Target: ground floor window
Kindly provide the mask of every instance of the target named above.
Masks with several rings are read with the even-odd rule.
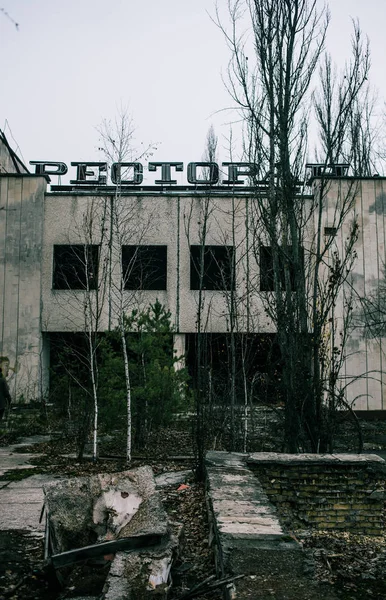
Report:
[[[233,377],[235,384],[237,402],[243,403],[246,391],[250,402],[280,403],[280,397],[278,384],[281,378],[282,368],[279,348],[274,334],[247,334],[237,333],[232,336],[228,333],[203,333],[201,334],[186,334],[186,362],[193,388],[198,385],[202,386],[212,394],[213,402],[228,402]]]

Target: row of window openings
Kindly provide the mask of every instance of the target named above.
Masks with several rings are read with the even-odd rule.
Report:
[[[54,245],[53,289],[58,290],[74,289],[73,290],[97,289],[99,265],[99,245]],[[123,285],[125,290],[167,290],[167,246],[159,245],[124,245],[122,249],[122,269]],[[232,290],[235,286],[234,268],[235,260],[234,246],[192,245],[190,249],[190,290],[204,289],[209,290]],[[271,248],[267,246],[260,246],[260,291],[272,291],[274,287],[273,266],[273,258]],[[293,268],[290,272],[291,286],[295,288],[295,278]],[[284,269],[281,264],[282,282],[284,287]]]

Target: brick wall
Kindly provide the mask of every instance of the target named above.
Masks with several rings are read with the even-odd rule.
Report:
[[[247,463],[257,476],[270,500],[277,508],[284,523],[293,527],[311,527],[322,530],[336,530],[347,531],[369,535],[381,535],[383,531],[383,514],[385,498],[385,461],[375,455],[291,455],[271,453],[250,454]]]

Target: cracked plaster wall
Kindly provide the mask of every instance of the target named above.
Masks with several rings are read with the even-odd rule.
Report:
[[[41,376],[49,361],[48,345],[44,343],[49,332],[82,330],[82,311],[81,292],[52,291],[53,244],[80,243],[84,241],[80,225],[92,196],[63,194],[45,194],[46,183],[43,177],[8,175],[0,176],[0,355],[9,357],[11,365],[17,372],[10,371],[10,385],[14,396],[37,397],[46,385]],[[167,290],[137,293],[130,298],[130,306],[143,306],[158,299],[170,308],[176,331],[176,343],[182,351],[184,346],[183,333],[195,332],[195,324],[198,293],[190,290],[189,244],[199,244],[199,230],[202,224],[202,198],[164,194],[153,197],[127,197],[127,202],[136,201],[136,219],[139,223],[126,243],[163,244],[168,245],[168,271]],[[359,238],[357,244],[357,258],[353,270],[351,282],[356,294],[361,298],[376,290],[385,279],[385,247],[386,179],[374,178],[356,182],[354,208],[359,220]],[[369,339],[364,336],[359,303],[357,301],[354,323],[348,345],[348,354],[343,373],[345,381],[356,381],[348,389],[348,401],[354,401],[357,409],[386,409],[386,392],[384,370],[385,339]],[[231,244],[231,228],[228,214],[231,207],[231,198],[215,198],[215,209],[209,219],[207,244]],[[222,292],[206,291],[205,296],[204,318],[208,331],[223,332],[227,331],[226,298]],[[331,185],[325,207],[325,226],[332,226],[337,200],[347,193],[348,180],[334,180]],[[272,332],[273,328],[264,312],[261,302],[257,296],[252,301],[254,322],[251,328],[258,332]],[[237,252],[240,257],[244,252],[245,199],[238,201],[236,239]],[[240,296],[245,293],[246,277],[244,266],[240,262],[237,272],[237,289]],[[348,218],[337,238],[337,246],[343,247],[349,224]],[[258,277],[258,266],[252,258],[250,278]],[[108,308],[106,303],[101,326],[106,329]],[[339,326],[341,304],[337,304],[336,318]],[[100,210],[107,197],[100,196],[98,200]],[[120,256],[117,252],[114,263],[119,266]],[[116,266],[112,276],[120,277]],[[94,243],[100,242],[96,231]],[[366,373],[366,377],[355,379],[358,375]]]
[[[9,359],[8,381],[14,401],[22,397],[27,400],[40,397],[44,386],[41,375],[41,357],[43,350],[41,327],[41,262],[43,238],[43,210],[46,182],[43,177],[10,175],[2,175],[0,179],[0,355]]]
[[[365,334],[364,326],[365,317],[361,300],[379,291],[385,284],[385,273],[386,255],[385,251],[386,231],[386,182],[384,178],[375,177],[356,181],[353,185],[352,180],[336,180],[332,183],[326,204],[327,215],[333,211],[337,198],[344,198],[350,186],[354,196],[353,209],[358,218],[359,232],[356,247],[357,256],[345,290],[348,297],[353,291],[353,315],[347,347],[346,358],[342,374],[344,384],[351,382],[347,389],[347,399],[358,410],[379,410],[386,409],[386,388],[385,359],[386,341],[384,337],[373,338]],[[343,224],[342,230],[337,237],[337,244],[342,252],[349,232],[350,217]],[[337,326],[341,326],[342,294],[337,302],[336,319]]]

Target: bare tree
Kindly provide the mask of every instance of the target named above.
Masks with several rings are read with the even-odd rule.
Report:
[[[229,28],[225,25],[218,8],[216,22],[223,32],[231,54],[226,85],[244,124],[244,147],[248,161],[257,164],[251,180],[257,191],[252,203],[251,228],[253,253],[260,268],[260,299],[275,326],[282,364],[282,393],[285,403],[285,448],[292,453],[309,446],[314,452],[323,449],[326,443],[325,421],[322,417],[325,394],[332,393],[336,399],[339,395],[337,377],[331,379],[321,367],[322,339],[354,258],[357,226],[352,209],[356,185],[349,186],[337,203],[333,215],[333,230],[340,230],[345,220],[353,218],[348,243],[341,249],[331,252],[335,240],[325,238],[326,210],[325,200],[330,188],[329,166],[349,157],[346,139],[341,137],[350,124],[355,108],[363,99],[360,95],[367,79],[369,67],[368,46],[363,44],[359,27],[354,28],[353,57],[346,69],[344,85],[335,90],[332,82],[330,61],[326,58],[321,93],[316,95],[315,106],[323,143],[319,156],[321,184],[308,199],[301,195],[307,143],[308,118],[312,103],[311,85],[322,57],[329,18],[327,9],[318,10],[316,0],[228,0]],[[326,380],[331,382],[326,393]]]
[[[139,245],[150,228],[151,212],[144,215],[137,195],[125,194],[125,179],[135,176],[135,162],[151,151],[151,147],[144,148],[142,152],[136,155],[133,142],[134,130],[131,118],[123,109],[114,122],[104,121],[99,129],[101,144],[106,166],[115,163],[116,185],[113,192],[105,196],[90,197],[87,201],[79,200],[77,208],[77,217],[71,225],[68,238],[69,255],[63,262],[64,269],[61,274],[61,287],[69,290],[64,296],[56,295],[72,329],[84,331],[87,351],[83,347],[71,349],[78,361],[86,367],[91,381],[90,390],[77,377],[76,369],[66,368],[77,386],[83,387],[86,397],[90,394],[93,399],[93,456],[97,456],[99,367],[100,353],[99,348],[103,332],[117,328],[120,336],[125,377],[127,424],[127,461],[131,461],[132,431],[131,407],[132,395],[127,343],[127,318],[140,298],[140,290],[126,290],[127,283],[138,261],[138,251],[131,257],[128,264],[122,265],[122,246],[135,243]],[[65,281],[69,278],[78,278],[78,282]],[[70,292],[75,287],[76,291]]]
[[[113,122],[105,120],[98,129],[100,137],[100,149],[108,165],[114,163],[118,165],[116,172],[115,192],[107,198],[109,230],[108,251],[109,255],[108,266],[108,330],[116,326],[119,330],[124,365],[126,392],[127,433],[126,438],[126,461],[131,462],[132,436],[132,391],[127,342],[127,318],[139,300],[140,290],[133,290],[127,291],[127,283],[138,260],[138,249],[132,256],[128,264],[124,266],[122,262],[122,246],[134,243],[139,245],[150,231],[152,218],[151,212],[143,213],[141,203],[137,196],[125,195],[124,181],[128,171],[134,169],[133,164],[152,153],[153,145],[146,146],[139,153],[135,148],[133,122],[126,109],[122,109]],[[131,166],[126,165],[131,162]]]
[[[190,201],[184,212],[184,227],[189,249],[191,267],[194,271],[194,277],[197,281],[195,297],[196,303],[196,316],[195,323],[196,327],[195,346],[195,388],[194,393],[196,413],[194,438],[196,455],[196,476],[199,481],[204,477],[204,460],[209,431],[208,407],[212,407],[212,375],[210,362],[207,355],[207,347],[208,341],[206,337],[208,326],[208,321],[213,305],[211,294],[205,290],[205,263],[207,259],[207,244],[214,223],[213,220],[216,207],[209,189],[206,193]],[[218,141],[212,126],[208,131],[203,159],[206,162],[215,162],[216,158]],[[209,170],[205,169],[202,177],[209,180]],[[193,256],[193,245],[198,247],[198,255]]]
[[[370,67],[370,47],[368,38],[364,38],[358,22],[353,21],[353,31],[351,43],[352,49],[351,56],[340,75],[329,54],[325,54],[319,68],[320,85],[314,96],[314,102],[321,143],[321,147],[319,151],[319,161],[328,165],[343,163],[349,164],[351,168],[351,174],[357,176],[370,176],[375,167],[376,153],[374,118],[375,99],[368,84],[368,78]]]

